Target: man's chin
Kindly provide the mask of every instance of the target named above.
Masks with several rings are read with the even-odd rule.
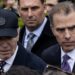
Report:
[[[74,47],[66,46],[68,47],[64,47],[63,49],[65,52],[69,52],[73,50],[74,49],[75,49]]]

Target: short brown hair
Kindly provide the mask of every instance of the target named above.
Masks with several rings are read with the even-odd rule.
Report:
[[[75,11],[75,4],[70,1],[64,1],[66,2],[61,2],[54,6],[50,12],[49,13],[50,24],[51,23],[50,25],[53,26],[54,25],[53,20],[53,16],[56,14],[60,14],[67,15],[71,13],[71,11]]]

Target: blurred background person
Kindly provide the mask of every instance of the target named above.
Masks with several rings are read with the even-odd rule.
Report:
[[[19,17],[19,15],[17,9],[17,1],[13,0],[3,0],[3,7],[2,8],[10,10],[14,13]]]
[[[53,7],[54,6],[60,2],[69,1],[73,2],[74,4],[75,2],[75,0],[45,0],[45,13],[47,16],[49,12]]]
[[[58,0],[46,0],[45,3],[45,13],[48,14],[48,13],[52,8],[54,6],[58,3]]]

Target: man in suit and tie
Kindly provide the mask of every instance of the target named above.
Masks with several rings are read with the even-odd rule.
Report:
[[[44,0],[18,0],[18,6],[19,10],[18,8],[21,17],[23,20],[24,21],[24,25],[22,29],[21,28],[20,37],[20,41],[27,50],[28,51],[34,53],[39,56],[41,57],[41,52],[42,54],[43,50],[50,46],[54,44],[56,44],[56,40],[50,28],[50,22],[48,17],[45,17],[44,11],[45,9]],[[28,49],[27,46],[27,45],[29,38],[27,38],[29,34],[29,33],[33,33],[35,36],[33,39],[34,44],[33,44],[32,48]]]
[[[49,64],[54,65],[58,67],[59,67],[65,71],[71,72],[75,72],[75,16],[74,18],[75,14],[75,5],[72,3],[68,1],[64,1],[66,2],[62,2],[58,4],[54,7],[50,13],[49,17],[50,15],[51,24],[51,28],[53,32],[53,33],[55,36],[58,42],[59,43],[55,45],[51,47],[50,47],[43,52],[42,54],[42,58]]]
[[[44,68],[46,65],[46,63],[38,57],[35,55],[31,53],[28,53],[22,45],[18,42],[18,45],[17,43],[19,36],[18,35],[19,31],[18,26],[18,21],[17,17],[14,13],[9,10],[7,10],[1,9],[0,11],[0,72],[3,72],[2,70],[4,69],[4,73],[5,72],[7,72],[11,67],[11,66],[15,65],[19,65],[26,66],[32,69],[34,69],[40,72],[42,72]],[[1,64],[3,62],[5,61],[6,63],[3,67]]]

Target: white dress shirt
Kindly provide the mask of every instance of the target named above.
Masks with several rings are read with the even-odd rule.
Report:
[[[63,61],[63,56],[66,54],[72,59],[70,59],[68,61],[69,64],[71,69],[72,72],[75,62],[75,49],[71,51],[72,52],[65,53],[61,47],[61,64]]]
[[[34,39],[33,37],[34,45],[40,36],[46,24],[47,20],[46,16],[43,22],[41,26],[40,24],[40,27],[34,31],[30,33],[36,34],[35,35]],[[26,28],[26,34],[24,40],[24,47],[26,48],[27,47],[27,43],[29,39],[26,37],[29,35],[30,31]]]
[[[13,55],[8,59],[4,62],[6,62],[6,66],[5,64],[3,68],[5,73],[6,72],[10,69],[10,68],[12,65],[15,58],[16,54],[18,50],[18,46],[17,46],[15,51]]]

